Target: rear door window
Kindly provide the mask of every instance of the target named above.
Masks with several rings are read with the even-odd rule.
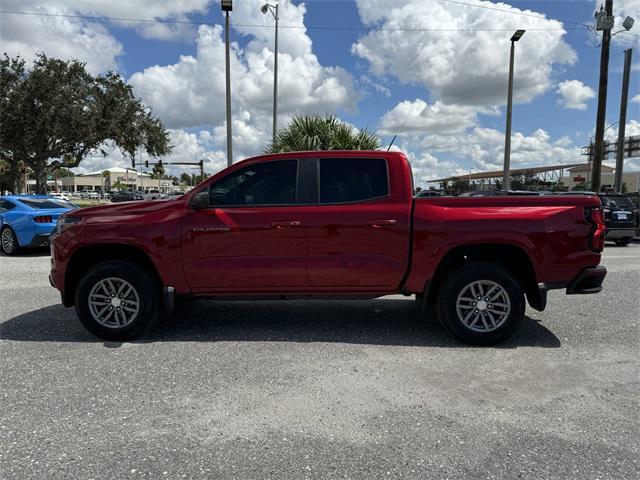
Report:
[[[328,204],[335,203],[347,203],[363,201],[383,197],[389,194],[389,181],[386,160],[382,159],[359,159],[326,158],[320,160],[320,203]]]

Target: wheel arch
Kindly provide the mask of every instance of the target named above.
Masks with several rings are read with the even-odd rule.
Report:
[[[65,306],[71,306],[74,304],[75,292],[79,282],[83,275],[92,268],[99,264],[114,260],[130,262],[140,266],[146,270],[151,276],[153,282],[160,289],[163,283],[157,268],[151,259],[143,249],[136,246],[125,244],[97,244],[79,248],[79,249],[73,253],[68,263],[65,274],[65,285],[63,302]]]
[[[521,286],[527,297],[528,303],[537,310],[543,310],[546,303],[546,290],[541,292],[537,280],[536,272],[531,259],[524,249],[517,245],[505,243],[491,243],[487,244],[470,244],[457,246],[448,251],[439,262],[432,278],[426,284],[424,299],[426,305],[434,305],[437,294],[443,282],[451,271],[465,264],[481,262],[495,263],[500,265],[511,273]]]

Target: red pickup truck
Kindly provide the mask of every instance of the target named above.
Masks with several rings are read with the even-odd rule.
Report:
[[[51,284],[61,292],[64,306],[75,306],[80,322],[98,337],[110,340],[130,339],[144,332],[163,311],[172,312],[177,300],[184,297],[241,298],[351,298],[366,299],[392,294],[415,294],[423,309],[435,312],[442,324],[462,341],[474,344],[493,344],[511,336],[523,319],[526,299],[533,309],[544,310],[549,289],[564,288],[568,294],[599,292],[607,269],[599,265],[605,232],[599,199],[594,196],[487,197],[473,198],[448,197],[414,198],[411,166],[403,153],[375,151],[327,151],[267,155],[242,161],[216,174],[183,196],[175,199],[127,203],[76,210],[61,217],[52,240]]]

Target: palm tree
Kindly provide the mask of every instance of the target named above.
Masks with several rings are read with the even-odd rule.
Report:
[[[380,147],[381,141],[375,134],[369,132],[365,129],[358,130],[340,121],[333,115],[306,115],[294,117],[289,125],[277,131],[274,143],[267,147],[266,153],[290,152],[295,151],[340,150],[375,150]]]

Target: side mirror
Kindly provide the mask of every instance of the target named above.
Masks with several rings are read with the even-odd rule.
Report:
[[[198,211],[209,207],[209,194],[208,190],[203,192],[200,192],[193,196],[190,201],[189,205],[193,210]]]

